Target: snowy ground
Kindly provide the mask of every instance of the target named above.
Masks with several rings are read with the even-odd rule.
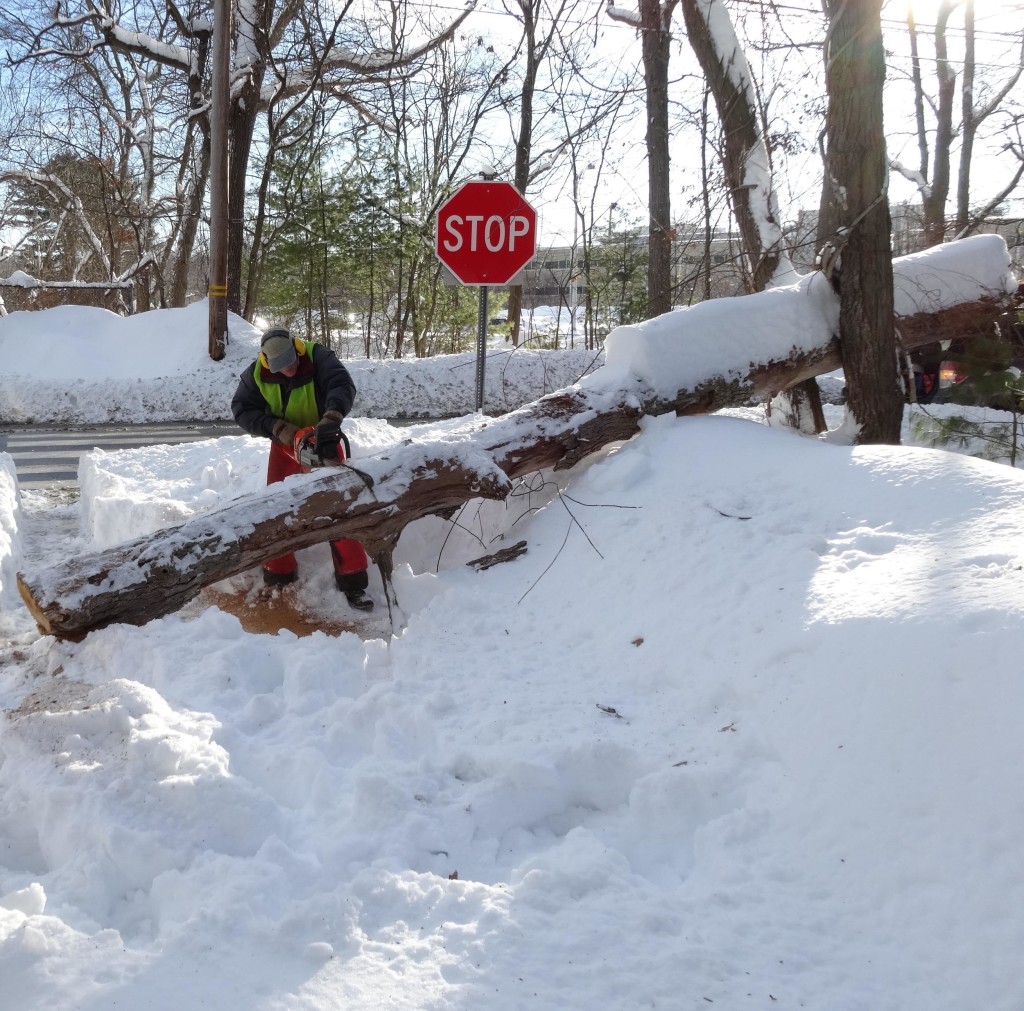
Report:
[[[396,625],[359,626],[334,592],[325,547],[299,555],[304,576],[291,601],[332,632],[250,634],[236,616],[202,602],[141,628],[115,624],[72,644],[39,636],[13,590],[14,575],[210,508],[261,483],[265,447],[245,436],[88,457],[77,504],[23,493],[0,471],[0,707],[0,1007],[15,1009],[484,1009],[705,1008],[840,1011],[1019,1011],[1024,1008],[1020,767],[1023,747],[1024,479],[1016,469],[945,450],[908,446],[852,448],[772,430],[750,409],[708,418],[647,418],[641,436],[557,477],[539,474],[505,504],[473,504],[452,527],[434,519],[410,526],[398,547]],[[361,415],[346,421],[357,455],[379,453],[397,439],[456,438],[469,418],[399,430]],[[524,557],[479,573],[462,562],[520,538],[529,544]],[[247,575],[228,588],[244,596],[255,582]]]

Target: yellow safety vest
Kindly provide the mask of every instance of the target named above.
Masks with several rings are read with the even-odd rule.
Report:
[[[290,390],[287,407],[283,408],[282,386],[278,383],[267,382],[262,379],[262,366],[258,359],[254,366],[254,380],[270,411],[273,415],[299,427],[314,425],[319,421],[319,414],[316,402],[314,378],[312,371],[304,385]],[[312,360],[314,341],[304,341],[305,353]]]

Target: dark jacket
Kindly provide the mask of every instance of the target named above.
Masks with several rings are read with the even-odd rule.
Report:
[[[299,369],[293,378],[271,372],[254,361],[242,372],[231,406],[234,419],[246,432],[256,437],[273,438],[273,427],[279,418],[272,413],[255,380],[254,371],[257,367],[262,369],[261,380],[265,383],[278,383],[282,389],[282,401],[286,406],[291,391],[311,381],[314,385],[314,393],[319,415],[331,409],[345,416],[351,411],[356,392],[354,383],[347,369],[330,349],[316,343],[313,347],[311,356],[303,355],[299,356]]]

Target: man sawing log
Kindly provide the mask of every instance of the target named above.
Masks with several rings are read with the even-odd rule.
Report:
[[[458,506],[475,498],[504,499],[520,476],[546,467],[567,468],[611,443],[633,437],[643,414],[705,414],[765,397],[807,379],[842,367],[836,338],[823,346],[793,353],[785,359],[750,363],[743,378],[724,378],[738,371],[725,362],[720,374],[701,377],[672,395],[656,394],[639,379],[607,378],[602,368],[574,387],[555,392],[499,418],[474,420],[457,447],[444,443],[407,443],[334,470],[297,477],[243,497],[170,528],[27,575],[18,573],[19,590],[43,634],[75,639],[111,623],[141,624],[179,609],[206,586],[246,571],[282,553],[343,536],[359,539],[389,581],[392,551],[406,525],[427,515],[450,516]],[[990,332],[1006,301],[994,294],[935,312],[900,318],[897,322],[903,351],[956,334]]]

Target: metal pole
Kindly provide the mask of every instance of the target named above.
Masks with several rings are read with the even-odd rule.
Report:
[[[215,361],[224,357],[227,338],[228,153],[227,132],[229,85],[231,0],[214,0],[212,83],[210,115],[211,141],[210,195],[210,267],[208,293],[209,315],[209,355]]]
[[[484,382],[487,326],[488,322],[488,288],[485,284],[479,288],[478,330],[477,339],[476,388],[476,411],[482,414],[484,403]]]

